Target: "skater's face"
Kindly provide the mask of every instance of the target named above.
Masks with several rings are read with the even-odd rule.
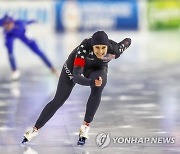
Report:
[[[3,28],[4,27],[6,31],[9,31],[13,29],[14,27],[14,22],[6,22],[3,24]]]
[[[108,49],[107,45],[95,45],[93,46],[93,50],[94,54],[98,57],[96,58],[102,59],[107,53],[107,49]]]

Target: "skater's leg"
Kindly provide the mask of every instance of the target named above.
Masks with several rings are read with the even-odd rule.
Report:
[[[92,122],[92,121],[97,110],[99,106],[101,99],[101,95],[104,87],[105,87],[107,80],[107,74],[106,70],[96,70],[98,71],[94,71],[90,74],[89,78],[93,79],[94,80],[98,78],[100,75],[102,78],[102,85],[99,87],[95,86],[91,86],[91,91],[86,107],[86,111],[84,120],[87,125],[91,122]]]
[[[79,139],[77,143],[79,145],[84,145],[86,140],[87,139],[89,138],[88,135],[90,127],[89,128],[90,123],[93,119],[96,112],[100,103],[101,97],[102,92],[104,87],[105,87],[107,80],[107,74],[106,70],[97,70],[92,72],[89,77],[90,78],[94,80],[100,77],[102,78],[102,85],[100,87],[92,86],[91,89],[91,93],[88,100],[86,108],[86,112],[83,124],[81,125],[79,135]]]
[[[17,69],[17,68],[14,56],[13,51],[14,38],[6,38],[5,46],[7,47],[8,54],[10,65],[12,72],[12,80],[18,80],[20,76],[20,73]]]
[[[53,66],[52,64],[47,57],[39,48],[36,42],[33,40],[28,39],[26,36],[24,36],[20,38],[32,51],[40,57],[47,66],[51,69],[52,73],[57,74],[55,75],[59,75],[59,74]]]
[[[12,38],[7,38],[5,44],[7,48],[9,59],[10,64],[11,68],[12,71],[16,71],[17,67],[16,68],[16,63],[14,58],[13,49],[13,45],[14,39]]]
[[[41,113],[35,125],[36,128],[39,129],[43,126],[55,113],[64,103],[69,96],[74,86],[75,85],[73,81],[69,79],[69,78],[65,72],[64,68],[61,73],[57,89],[55,96],[52,101],[49,102],[45,107]]]

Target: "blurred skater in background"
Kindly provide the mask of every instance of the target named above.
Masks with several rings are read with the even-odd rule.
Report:
[[[20,77],[20,73],[17,68],[16,63],[13,52],[14,47],[13,49],[14,41],[15,39],[19,39],[26,45],[36,54],[40,57],[47,66],[55,75],[59,76],[59,74],[58,72],[46,56],[41,50],[38,46],[35,40],[29,39],[26,35],[26,26],[30,24],[35,22],[34,20],[28,21],[20,20],[16,20],[11,17],[12,16],[6,15],[4,17],[0,19],[0,26],[3,27],[4,31],[5,45],[7,49],[9,58],[9,60],[12,72],[12,80],[18,80]]]

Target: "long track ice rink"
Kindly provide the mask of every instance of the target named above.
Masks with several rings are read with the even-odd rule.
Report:
[[[90,91],[89,87],[84,87],[77,84],[66,103],[57,111],[55,115],[41,130],[36,138],[25,145],[21,145],[23,134],[27,127],[33,126],[44,106],[52,99],[55,92],[58,80],[33,53],[18,41],[16,42],[15,51],[18,65],[21,72],[21,79],[17,82],[10,82],[10,70],[5,49],[1,49],[0,82],[0,154],[180,154],[180,70],[180,35],[176,32],[161,32],[157,33],[139,32],[124,32],[118,31],[116,32],[107,32],[111,38],[116,41],[120,41],[126,37],[132,38],[132,45],[120,58],[109,63],[108,82],[104,90],[100,106],[90,127],[90,138],[84,147],[80,147],[76,145],[80,126],[83,120],[86,104]],[[74,48],[85,38],[93,33],[66,33],[55,35],[49,39],[45,38],[39,42],[41,47],[54,63],[60,71],[64,62],[71,51]],[[175,137],[175,143],[164,144],[160,143],[152,144],[148,143],[144,144],[133,144],[113,143],[113,137]],[[111,139],[109,146],[102,149],[96,144],[96,136],[103,132],[109,132]]]

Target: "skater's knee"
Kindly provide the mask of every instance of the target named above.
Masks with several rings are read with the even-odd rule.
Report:
[[[104,87],[102,86],[99,87],[93,86],[91,88],[91,93],[95,93],[93,94],[98,95],[102,93]]]
[[[14,58],[14,56],[12,52],[8,52],[8,54],[9,60],[15,59]]]
[[[57,108],[58,104],[57,100],[56,99],[52,99],[47,105],[51,108],[53,109]]]
[[[38,48],[36,42],[33,40],[30,40],[26,41],[26,44],[33,50],[34,50]],[[39,50],[36,50],[36,53],[39,53]]]
[[[58,104],[59,100],[58,97],[54,97],[51,101],[52,104]]]
[[[65,101],[66,100],[58,97],[54,97],[49,103],[49,107],[50,105],[52,109],[55,110],[59,109],[64,103]]]
[[[24,39],[25,43],[30,44],[28,45],[33,45],[37,43],[33,40],[29,39],[25,39],[25,41]]]

